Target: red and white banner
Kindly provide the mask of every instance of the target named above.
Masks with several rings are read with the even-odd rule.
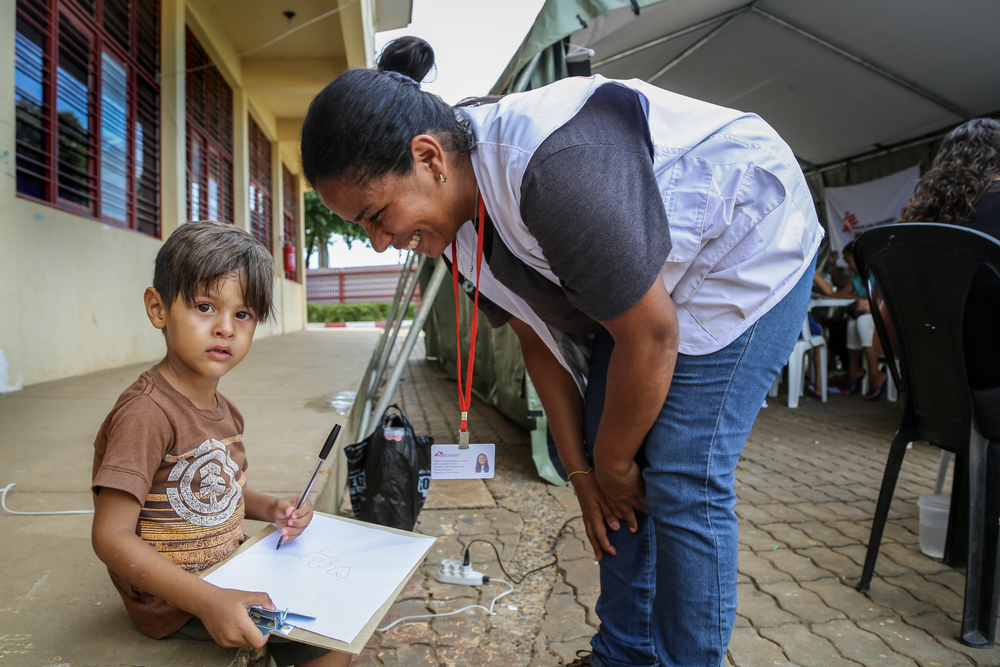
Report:
[[[833,248],[839,251],[863,232],[875,227],[896,222],[902,208],[913,193],[920,176],[919,164],[910,168],[879,179],[856,185],[825,189],[825,197],[828,227]]]

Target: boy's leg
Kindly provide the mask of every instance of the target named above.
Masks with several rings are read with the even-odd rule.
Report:
[[[273,635],[268,638],[268,651],[278,667],[290,667],[294,665],[301,667],[348,667],[353,656],[347,654],[293,641],[277,635]],[[201,641],[214,641],[200,619],[193,616],[183,627],[167,638],[185,639]]]
[[[327,649],[298,642],[276,635],[271,635],[268,641],[268,650],[277,667],[290,667],[294,666],[303,667],[348,667],[352,658],[350,654],[332,651]]]
[[[595,611],[601,620],[600,630],[591,640],[593,651],[592,664],[598,667],[627,667],[654,666],[658,664],[652,634],[652,604],[655,591],[653,565],[653,555],[655,551],[655,537],[649,516],[636,511],[638,530],[633,535],[624,524],[617,532],[607,528],[609,540],[618,552],[614,557],[606,552],[599,566],[601,590]],[[592,350],[584,412],[584,434],[588,456],[592,456],[594,443],[603,408],[607,369],[614,343],[609,333],[603,330],[596,335]]]
[[[298,665],[298,667],[349,667],[350,663],[354,656],[350,654],[334,651],[330,651],[326,655]]]
[[[794,347],[807,305],[812,274],[809,270],[793,291],[743,335],[721,351],[703,356],[679,355],[667,401],[645,443],[646,502],[655,526],[655,556],[654,641],[661,666],[719,666],[724,659],[735,619],[738,550],[737,517],[735,513],[734,472],[747,437],[770,386]]]

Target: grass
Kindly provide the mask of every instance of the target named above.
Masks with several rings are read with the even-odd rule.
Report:
[[[313,323],[370,321],[383,321],[387,320],[391,303],[369,303],[329,304],[307,303],[307,310],[308,322]],[[414,304],[410,304],[407,310],[405,319],[413,319],[415,308]]]

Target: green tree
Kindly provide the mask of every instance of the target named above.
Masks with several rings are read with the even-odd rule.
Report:
[[[305,203],[304,220],[306,239],[306,258],[310,258],[314,252],[319,252],[319,258],[318,265],[322,268],[329,267],[329,259],[327,247],[334,235],[340,236],[351,248],[355,241],[371,246],[367,236],[362,227],[344,220],[329,210],[318,197],[314,191],[307,191],[304,196]]]

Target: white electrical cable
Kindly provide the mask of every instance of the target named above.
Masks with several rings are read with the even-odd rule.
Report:
[[[408,620],[426,618],[442,617],[454,615],[472,609],[482,609],[490,615],[495,615],[494,608],[497,601],[501,598],[513,592],[514,588],[510,583],[504,580],[496,579],[490,579],[488,583],[497,582],[502,583],[508,586],[509,590],[495,597],[490,605],[489,609],[480,605],[475,605],[467,606],[451,612],[409,616],[403,617],[386,626],[381,628],[377,628],[377,632],[385,632],[400,623]]]
[[[0,506],[8,513],[16,515],[48,515],[71,514],[92,514],[95,510],[71,510],[63,511],[41,512],[22,512],[9,509],[6,505],[6,497],[9,490],[16,486],[15,482],[9,484],[0,490]]]

